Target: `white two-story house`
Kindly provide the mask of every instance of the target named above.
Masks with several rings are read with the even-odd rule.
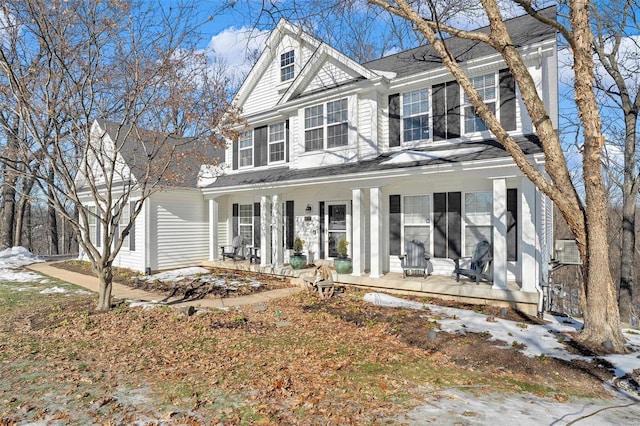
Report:
[[[237,140],[229,140],[225,156],[227,172],[202,189],[209,215],[209,259],[218,260],[221,245],[230,244],[235,235],[242,235],[245,244],[260,248],[262,266],[286,265],[296,236],[301,237],[314,261],[334,259],[338,239],[347,239],[353,264],[352,280],[381,278],[390,272],[401,272],[399,258],[408,239],[422,240],[431,256],[432,275],[452,275],[453,259],[470,256],[477,242],[486,238],[493,247],[493,272],[492,297],[507,299],[515,292],[537,295],[545,278],[551,243],[551,203],[522,173],[470,106],[462,91],[429,45],[360,64],[283,19],[269,37],[263,52],[233,100],[242,111],[247,123]],[[487,104],[540,170],[544,170],[544,158],[531,121],[523,105],[516,84],[500,56],[488,46],[450,38],[448,48],[466,70]],[[556,31],[526,15],[509,20],[507,25],[526,62],[554,123],[558,123]],[[543,11],[555,18],[555,7]]]

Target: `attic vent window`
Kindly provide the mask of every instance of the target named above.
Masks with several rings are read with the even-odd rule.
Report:
[[[281,73],[281,80],[282,82],[290,80],[294,78],[294,66],[295,58],[294,51],[292,50],[282,54],[280,59]]]

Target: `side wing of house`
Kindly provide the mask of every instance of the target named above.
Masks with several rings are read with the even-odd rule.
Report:
[[[172,269],[198,265],[207,259],[209,254],[208,235],[208,210],[200,190],[194,189],[181,188],[164,190],[153,194],[148,203],[146,214],[150,229],[148,245],[148,261],[147,266],[153,271]]]

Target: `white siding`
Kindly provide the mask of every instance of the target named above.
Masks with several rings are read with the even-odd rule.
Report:
[[[349,69],[343,64],[336,63],[334,59],[330,59],[325,62],[305,89],[303,93],[316,90],[335,86],[336,85],[353,79],[359,77],[359,74],[355,73],[353,70]]]
[[[145,272],[144,251],[145,225],[144,208],[136,219],[134,231],[130,236],[130,238],[135,238],[135,250],[131,251],[128,244],[127,246],[123,245],[116,258],[114,261],[114,266],[127,268],[142,272]]]
[[[297,76],[315,49],[311,50],[309,46],[302,44],[296,39],[286,34],[272,55],[271,61],[265,68],[256,85],[254,86],[245,103],[241,106],[244,114],[249,115],[265,111],[271,108],[277,103],[288,86],[293,80],[283,83],[280,80],[280,55],[283,53],[293,49],[295,52],[295,75]]]
[[[358,156],[360,160],[367,159],[377,156],[378,152],[378,136],[377,131],[379,119],[377,112],[377,103],[378,99],[377,92],[372,91],[363,95],[358,98],[358,124],[357,128],[358,136]]]
[[[378,147],[379,152],[387,152],[389,149],[389,119],[388,114],[389,110],[388,105],[388,95],[378,93],[378,98],[377,121],[378,125],[377,129]]]
[[[155,270],[161,270],[195,265],[208,259],[208,207],[200,191],[183,189],[154,194],[154,200],[152,212],[152,222],[155,226],[155,231],[150,232],[155,236],[155,244],[151,244],[151,256],[158,259],[152,267]]]

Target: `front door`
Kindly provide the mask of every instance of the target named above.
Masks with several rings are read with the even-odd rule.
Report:
[[[325,252],[328,258],[333,258],[337,257],[337,252],[338,242],[342,239],[348,240],[349,230],[349,213],[348,204],[344,203],[327,203],[327,212],[325,218],[326,240]]]

